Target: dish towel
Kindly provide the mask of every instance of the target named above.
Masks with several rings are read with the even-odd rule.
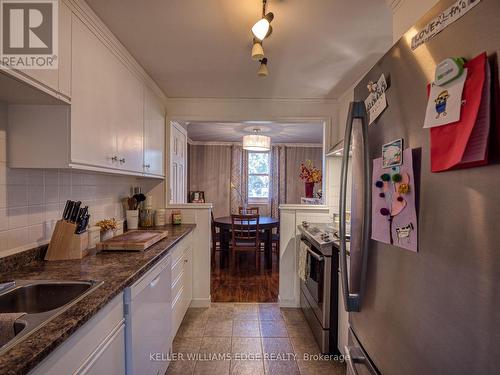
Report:
[[[14,338],[16,334],[14,325],[16,320],[25,315],[27,313],[0,313],[0,347],[4,345]]]
[[[299,278],[304,281],[305,281],[308,276],[307,273],[308,273],[307,260],[307,245],[303,242],[301,240],[299,248],[298,264],[298,268]]]

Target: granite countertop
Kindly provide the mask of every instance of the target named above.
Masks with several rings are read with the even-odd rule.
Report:
[[[26,279],[49,280],[92,280],[103,281],[103,284],[39,329],[31,334],[4,353],[0,355],[0,368],[2,374],[26,374],[48,355],[117,295],[147,272],[150,268],[166,255],[171,248],[195,228],[195,224],[182,224],[153,228],[168,230],[168,237],[162,240],[143,252],[107,252],[93,253],[80,260],[52,261],[34,260],[19,268],[11,270],[2,270],[1,280]]]

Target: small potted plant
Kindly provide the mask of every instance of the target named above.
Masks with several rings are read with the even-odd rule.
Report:
[[[111,219],[106,219],[96,222],[98,223],[94,224],[100,228],[100,233],[101,241],[104,241],[108,239],[113,237],[118,226],[118,224],[114,217]]]
[[[300,173],[299,177],[305,184],[305,194],[306,198],[313,198],[314,192],[314,184],[322,182],[322,174],[320,170],[314,166],[311,160],[306,160],[306,164],[302,163],[300,167]]]

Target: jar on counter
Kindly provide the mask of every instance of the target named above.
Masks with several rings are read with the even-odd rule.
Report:
[[[140,212],[140,227],[145,228],[150,228],[154,226],[154,222],[155,210],[151,209],[141,209]]]
[[[166,209],[157,209],[155,215],[155,225],[158,226],[162,226],[166,225]]]

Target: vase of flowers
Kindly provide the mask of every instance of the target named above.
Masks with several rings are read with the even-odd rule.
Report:
[[[306,162],[301,164],[300,169],[300,178],[305,184],[305,192],[306,198],[313,198],[314,192],[314,187],[315,183],[321,182],[322,178],[322,174],[320,170],[314,166],[311,160],[306,160]]]
[[[111,218],[113,219],[105,219],[98,222],[94,224],[100,228],[100,233],[101,241],[104,241],[108,239],[113,237],[118,226],[117,222],[116,222],[115,218]]]

